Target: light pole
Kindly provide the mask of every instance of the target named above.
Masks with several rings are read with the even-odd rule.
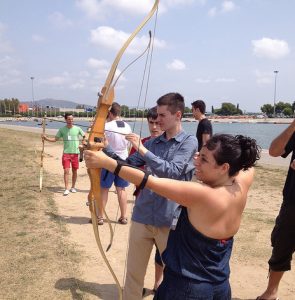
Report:
[[[274,70],[275,78],[274,93],[274,112],[273,113],[275,118],[276,114],[276,109],[275,111],[276,105],[276,87],[277,75],[279,71],[276,70],[275,72]]]
[[[34,87],[33,80],[34,82],[34,77],[30,77],[32,84],[32,116],[33,118],[34,104]]]

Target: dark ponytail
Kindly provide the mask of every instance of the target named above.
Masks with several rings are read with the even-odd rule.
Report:
[[[260,159],[260,151],[261,151],[260,147],[256,144],[256,140],[245,136],[239,135],[235,136],[235,137],[239,142],[241,149],[241,159],[240,157],[241,165],[243,170],[246,170],[254,165],[256,161]]]
[[[214,151],[213,155],[218,165],[221,165],[225,163],[228,163],[230,167],[229,170],[229,177],[234,175],[241,170],[246,170],[251,167],[255,165],[256,161],[259,160],[261,148],[257,145],[256,140],[245,136],[239,135],[234,136],[227,134],[216,134],[212,136],[205,146],[210,151]]]

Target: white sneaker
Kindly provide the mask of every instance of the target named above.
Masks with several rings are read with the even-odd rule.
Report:
[[[76,189],[72,187],[70,190],[70,192],[75,193],[78,191]]]
[[[63,196],[65,196],[69,195],[69,190],[66,189],[63,194]]]

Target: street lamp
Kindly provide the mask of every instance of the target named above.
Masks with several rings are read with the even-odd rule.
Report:
[[[34,104],[34,87],[33,80],[34,82],[34,77],[30,77],[32,84],[32,116],[33,118]]]
[[[274,93],[274,112],[273,113],[275,118],[276,114],[275,108],[276,106],[276,87],[277,75],[279,71],[276,70],[275,72],[274,70],[275,78]]]

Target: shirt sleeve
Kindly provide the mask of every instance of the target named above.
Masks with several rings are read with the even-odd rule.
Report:
[[[212,132],[212,125],[210,121],[206,119],[206,120],[203,124],[203,134],[210,134],[211,136]]]
[[[184,140],[181,145],[173,155],[173,158],[169,161],[163,159],[155,155],[150,151],[145,154],[144,158],[147,164],[155,175],[159,177],[165,178],[178,179],[183,175],[192,170],[192,163],[193,157],[197,150],[197,144],[198,146],[197,140],[194,136],[190,136]]]
[[[64,137],[63,136],[61,129],[62,128],[60,128],[57,133],[55,137],[59,139],[60,138]]]
[[[85,135],[85,134],[83,130],[79,127],[79,133],[83,138]]]

